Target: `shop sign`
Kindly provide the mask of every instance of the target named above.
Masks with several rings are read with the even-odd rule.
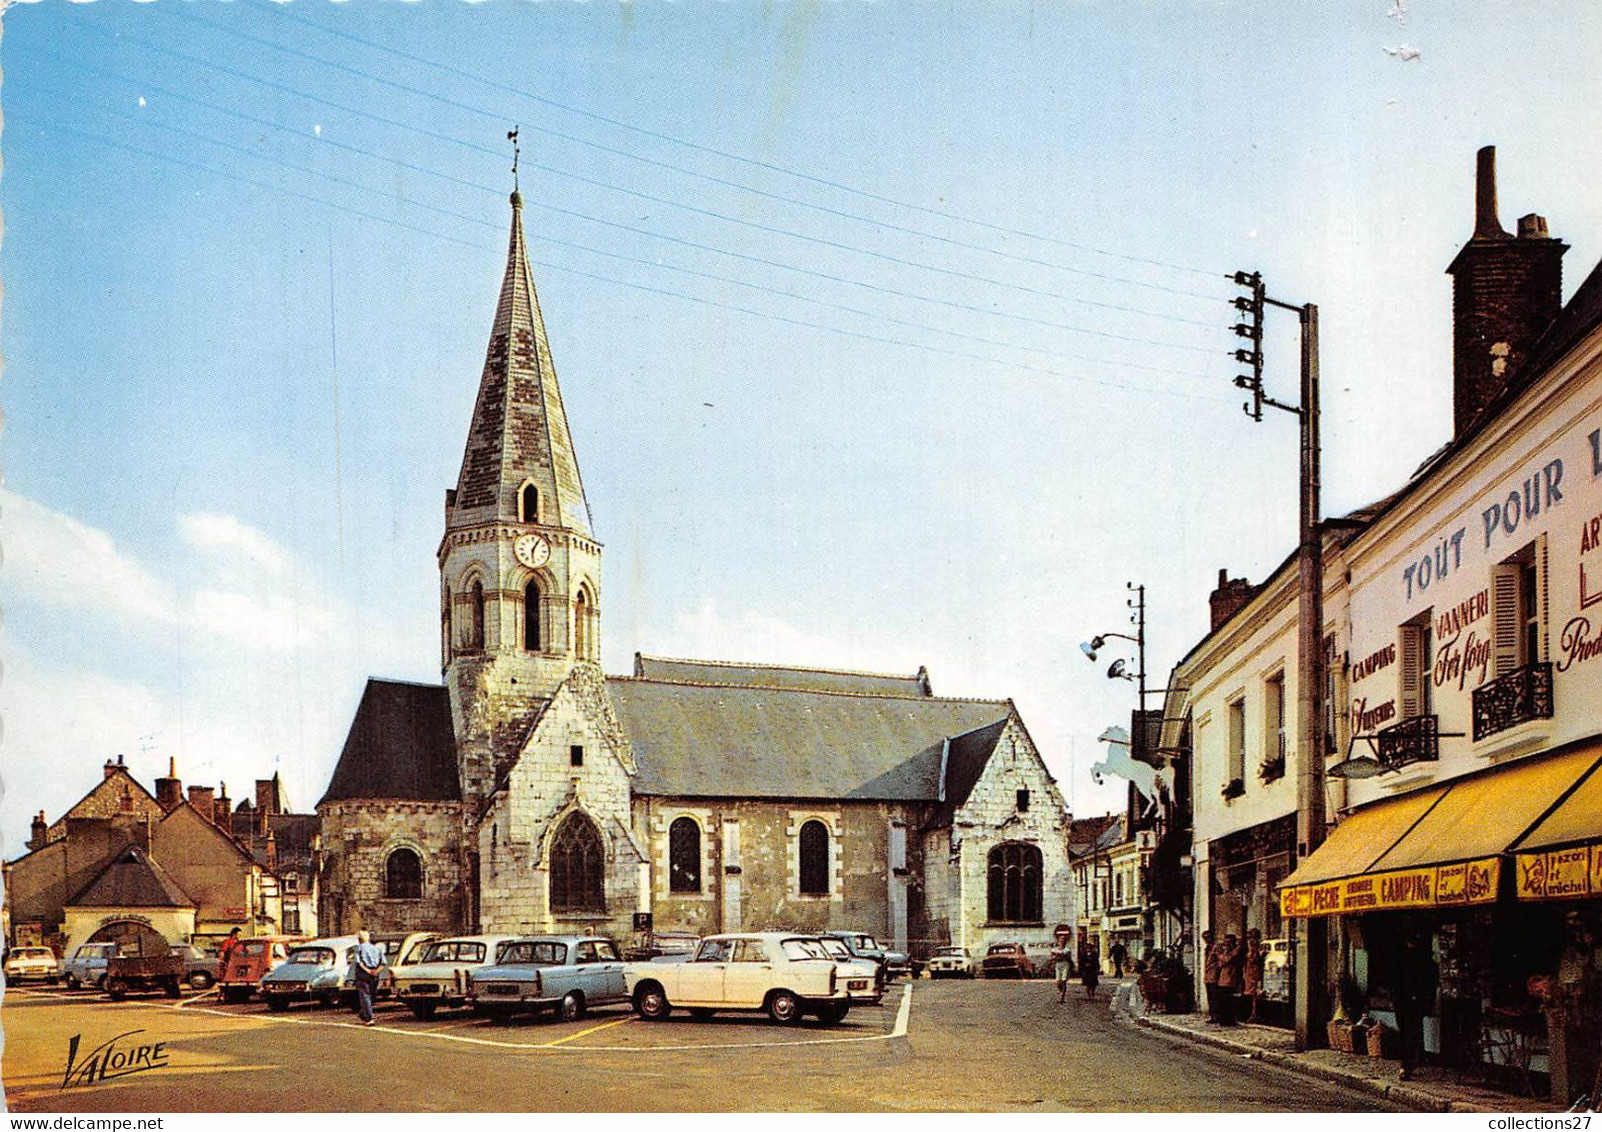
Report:
[[[1500,862],[1497,857],[1456,864],[1365,875],[1317,884],[1284,888],[1280,894],[1282,916],[1301,918],[1397,909],[1465,905],[1495,901]]]
[[[1602,844],[1547,852],[1517,855],[1517,898],[1522,899],[1567,899],[1602,896]]]
[[[247,917],[247,909],[243,907],[230,907],[222,909],[221,919],[225,921],[244,921]]]

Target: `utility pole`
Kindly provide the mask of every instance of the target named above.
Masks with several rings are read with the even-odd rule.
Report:
[[[1267,297],[1260,273],[1236,272],[1232,281],[1250,290],[1250,295],[1237,297],[1232,304],[1250,317],[1233,327],[1251,346],[1236,350],[1235,359],[1252,366],[1252,374],[1237,376],[1234,384],[1251,392],[1254,399],[1242,408],[1258,422],[1265,404],[1296,415],[1300,422],[1300,489],[1298,574],[1297,859],[1304,859],[1323,842],[1326,825],[1325,788],[1325,747],[1322,704],[1325,682],[1325,651],[1323,641],[1323,566],[1320,521],[1320,473],[1318,308],[1312,303],[1296,306]],[[1327,924],[1322,917],[1292,921],[1296,947],[1294,1000],[1296,1049],[1303,1050],[1324,1044],[1321,1023],[1326,1015]],[[1262,317],[1266,305],[1297,312],[1301,326],[1300,403],[1294,406],[1271,399],[1263,391]]]

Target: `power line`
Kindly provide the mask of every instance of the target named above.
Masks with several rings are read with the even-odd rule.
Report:
[[[980,315],[1123,342],[1198,353],[1214,353],[1214,348],[1118,333],[915,293],[782,262],[747,253],[727,250],[679,237],[589,215],[534,199],[529,205],[542,211],[745,262],[917,302],[924,302]],[[87,72],[111,78],[304,140],[303,135],[278,123],[244,113],[114,71],[96,67],[43,50],[40,55]],[[320,137],[317,144],[329,146],[500,197],[499,189],[326,137]],[[413,200],[412,205],[472,223],[494,227],[481,219]],[[300,167],[302,171],[321,177],[332,176]],[[266,162],[276,160],[262,155],[251,154]],[[214,144],[234,146],[203,137]]]
[[[782,201],[833,216],[1020,262],[1093,278],[1105,282],[1114,282],[1215,302],[1216,295],[1071,266],[980,245],[830,207],[723,178],[532,123],[528,128],[547,136],[770,199]],[[241,40],[267,46],[274,50],[496,121],[504,122],[504,115],[332,60],[275,41],[201,18],[184,9],[172,8],[173,15]],[[602,187],[625,192],[631,191],[603,182]],[[673,203],[645,197],[657,203]],[[560,170],[550,170],[561,175],[570,175]]]
[[[932,326],[731,277],[601,249],[543,234],[540,242],[650,268],[670,271],[807,303],[924,332],[946,335],[960,340],[1101,365],[1206,380],[1209,375],[1073,353],[984,337],[946,328]],[[380,195],[378,191],[346,178],[262,154],[247,147],[158,120],[147,120],[112,112],[107,116],[132,125],[153,128],[240,153],[255,160],[316,177],[370,195]],[[501,227],[485,219],[416,200],[406,202],[410,206],[499,232]]]
[[[877,194],[788,167],[748,157],[640,126],[568,104],[490,79],[458,67],[426,58],[346,32],[330,28],[290,12],[285,5],[274,5],[272,11],[277,18],[296,22],[327,35],[353,42],[416,63],[477,82],[490,88],[521,96],[542,105],[660,141],[664,141],[699,152],[795,178],[862,198],[1008,235],[1020,237],[1129,262],[1164,268],[1210,278],[1218,273],[1214,270],[1141,257],[1006,226]]]
[[[543,264],[544,269],[554,270],[581,278],[740,313],[785,324],[879,344],[907,348],[1026,371],[1083,384],[1143,394],[1153,394],[1194,401],[1222,403],[1221,399],[1168,389],[1158,389],[1102,380],[1012,360],[859,332],[605,276],[553,264]],[[170,155],[149,150],[74,126],[56,125],[56,130],[127,152],[277,192],[366,219],[392,225],[466,247],[493,254],[501,249],[451,236],[327,200],[314,195]]]
[[[744,227],[940,275],[1061,301],[1211,329],[1213,322],[1073,296],[978,274],[929,264],[795,230],[769,225],[643,192],[533,161],[527,163],[548,173],[652,203]],[[403,130],[410,131],[474,151],[500,156],[500,151],[372,113],[243,72],[235,68],[164,47],[136,35],[121,33],[119,38],[158,53],[169,55],[240,79]],[[1214,300],[1213,296],[1087,272],[1077,272],[1110,281]],[[388,80],[362,75],[374,81],[481,114],[488,113]],[[353,69],[308,56],[313,61],[358,74]],[[305,54],[282,48],[292,54]]]

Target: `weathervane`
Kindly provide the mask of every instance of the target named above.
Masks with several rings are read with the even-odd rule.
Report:
[[[518,170],[520,155],[519,137],[520,125],[507,132],[508,139],[513,145],[514,159],[511,169],[514,176],[514,192],[519,190],[518,179]]]

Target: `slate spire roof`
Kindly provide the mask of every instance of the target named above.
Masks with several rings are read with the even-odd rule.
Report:
[[[511,195],[512,219],[506,267],[450,518],[452,526],[518,518],[518,491],[529,480],[540,492],[539,519],[544,524],[566,527],[592,538],[590,517],[529,263],[522,223],[522,196],[516,192]]]

